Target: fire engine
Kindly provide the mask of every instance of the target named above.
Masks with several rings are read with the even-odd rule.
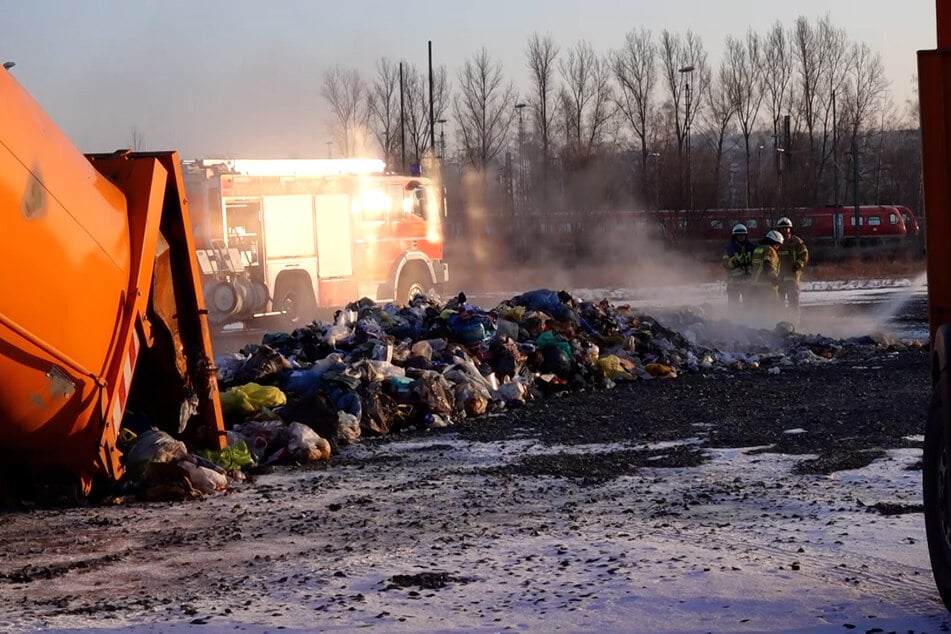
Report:
[[[443,260],[444,197],[435,181],[423,176],[385,173],[383,162],[371,159],[281,160],[204,160],[183,162],[186,192],[192,213],[198,257],[210,323],[218,327],[279,316],[289,329],[360,298],[407,303],[415,294],[440,292],[448,280],[448,265]]]

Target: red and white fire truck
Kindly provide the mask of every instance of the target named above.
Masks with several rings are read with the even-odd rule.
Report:
[[[283,160],[203,160],[182,162],[210,322],[220,327],[239,322],[247,324],[259,318],[282,315],[285,327],[293,327],[361,298],[407,303],[416,294],[440,291],[448,280],[448,266],[443,260],[444,197],[438,184],[427,177],[386,174],[383,162],[369,159]]]

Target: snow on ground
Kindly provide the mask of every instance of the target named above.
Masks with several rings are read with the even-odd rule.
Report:
[[[238,508],[260,510],[255,545],[263,559],[250,571],[255,595],[226,613],[217,599],[190,601],[196,614],[209,615],[196,624],[160,606],[155,613],[48,617],[41,622],[0,614],[0,628],[13,631],[128,632],[420,631],[765,632],[948,632],[951,619],[940,602],[931,575],[920,505],[920,449],[893,450],[866,468],[823,476],[794,475],[791,466],[806,457],[771,454],[768,448],[709,449],[711,460],[690,469],[648,469],[592,487],[558,479],[514,478],[492,491],[483,472],[531,453],[617,450],[617,446],[546,447],[529,440],[469,444],[451,434],[387,444],[363,442],[346,448],[347,461],[329,472],[285,471],[262,477],[254,487],[163,511],[171,523],[174,514],[234,514]],[[846,307],[835,323],[849,323],[860,317],[855,306],[875,304],[864,316],[887,326],[908,300],[924,295],[922,280],[876,280],[859,283],[804,283],[803,304],[816,309]],[[268,514],[305,525],[340,503],[349,518],[337,540],[354,548],[335,548],[333,556],[278,558],[279,553],[313,550],[316,537],[274,539],[267,529]],[[644,307],[723,303],[722,283],[681,288],[672,303],[670,289],[585,289],[575,295]],[[443,574],[439,587],[391,587],[397,575]],[[488,309],[517,293],[471,296],[471,301]],[[441,525],[461,522],[468,528],[452,542],[445,541]],[[204,556],[215,558],[229,560],[227,543]],[[400,524],[401,511],[409,508],[419,524]],[[261,495],[278,490],[308,492],[276,498]],[[905,511],[887,515],[874,510],[882,503]],[[354,503],[367,506],[362,525]]]
[[[792,476],[789,469],[798,457],[761,453],[764,447],[713,450],[711,460],[698,468],[648,470],[592,489],[557,481],[539,496],[537,480],[527,479],[504,491],[518,500],[517,513],[498,513],[490,527],[483,516],[473,520],[472,530],[456,543],[440,543],[437,531],[407,531],[405,539],[393,544],[355,544],[351,553],[331,565],[340,573],[322,584],[271,583],[251,608],[205,620],[207,624],[99,621],[95,627],[59,621],[50,631],[202,632],[345,631],[571,631],[676,633],[699,632],[946,632],[951,621],[940,603],[931,578],[921,513],[882,515],[868,510],[873,504],[915,505],[920,499],[920,472],[907,469],[920,458],[920,450],[896,450],[867,468],[822,476]],[[525,452],[555,452],[568,449],[512,441],[476,445],[442,437],[386,444],[382,454],[414,462],[416,468],[390,474],[393,497],[383,510],[392,512],[401,505],[417,505],[410,482],[450,463],[461,479],[433,481],[454,502],[474,498],[472,472],[506,463]],[[349,497],[373,494],[360,462],[381,458],[380,448],[361,443],[348,449],[355,459],[339,474],[345,482],[352,477],[356,488],[345,492]],[[329,574],[328,563],[315,558],[288,561],[262,574],[299,580]],[[342,491],[317,489],[313,495],[299,497],[281,511],[302,517],[323,511]],[[436,589],[385,588],[394,576],[443,571],[452,578]],[[293,479],[309,490],[321,477],[311,472],[282,473],[262,478],[258,488]],[[253,493],[245,492],[211,501],[223,510],[253,503]],[[571,447],[575,451],[608,451],[617,447]],[[205,614],[214,608],[199,604],[194,609]],[[394,480],[406,480],[405,496]],[[441,520],[433,508],[433,525]]]

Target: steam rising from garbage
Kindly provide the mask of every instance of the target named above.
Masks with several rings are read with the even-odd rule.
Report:
[[[854,305],[809,306],[810,291],[825,287],[809,280],[808,268],[803,280],[805,306],[800,317],[780,308],[770,309],[747,302],[734,311],[726,305],[725,274],[719,263],[719,253],[671,249],[667,235],[642,221],[638,224],[617,221],[625,214],[611,213],[538,214],[498,213],[496,209],[509,209],[508,201],[490,199],[484,181],[492,176],[471,170],[463,175],[464,205],[455,208],[450,204],[448,235],[449,261],[453,263],[452,288],[472,294],[512,294],[535,288],[566,290],[594,302],[606,297],[613,302],[634,304],[635,308],[663,320],[687,314],[710,323],[693,331],[703,345],[728,345],[737,350],[764,346],[764,339],[753,331],[779,329],[839,338],[859,337],[887,330],[887,322],[926,280],[922,273],[904,289],[893,293],[887,305],[874,310]],[[829,286],[830,290],[843,289],[844,282]]]

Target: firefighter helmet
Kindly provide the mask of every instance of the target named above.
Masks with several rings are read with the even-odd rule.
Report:
[[[792,228],[793,226],[792,221],[787,217],[781,217],[777,222],[777,228]]]
[[[732,235],[748,235],[748,228],[743,224],[739,223],[734,225],[732,229]]]
[[[775,230],[771,230],[766,234],[766,238],[779,245],[782,245],[784,242],[784,238],[781,233]]]

